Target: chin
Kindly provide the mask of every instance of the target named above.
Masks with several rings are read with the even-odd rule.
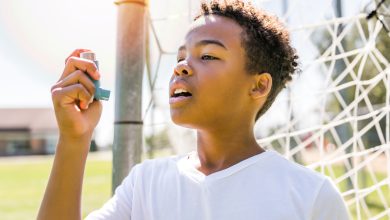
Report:
[[[194,119],[190,117],[189,116],[177,111],[177,110],[170,109],[171,120],[177,125],[180,126],[187,128],[194,129],[196,129],[196,126],[194,122]]]

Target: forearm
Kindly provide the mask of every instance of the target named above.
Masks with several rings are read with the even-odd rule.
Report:
[[[90,142],[90,138],[80,138],[76,139],[60,137],[57,147],[52,169],[49,180],[41,206],[38,215],[38,220],[49,219],[81,219],[81,199],[84,170]]]

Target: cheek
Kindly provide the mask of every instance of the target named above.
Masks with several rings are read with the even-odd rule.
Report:
[[[214,73],[199,79],[200,91],[202,100],[210,106],[215,107],[222,104],[236,103],[238,99],[243,99],[243,91],[244,87],[243,78],[238,78],[234,73],[228,72],[214,72]]]
[[[219,100],[230,103],[235,100],[244,98],[242,96],[248,93],[244,91],[248,85],[247,86],[248,77],[244,74],[248,74],[241,69],[241,63],[238,61],[229,60],[224,62],[213,65],[212,64],[205,66],[201,65],[197,67],[197,74],[194,75],[196,79],[199,90],[202,100],[207,101],[209,105],[213,105],[214,102],[220,104]]]

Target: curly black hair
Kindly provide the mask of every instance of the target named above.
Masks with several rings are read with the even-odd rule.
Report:
[[[243,30],[242,37],[242,45],[246,53],[246,70],[251,73],[269,73],[272,77],[272,87],[265,103],[259,110],[255,118],[255,121],[268,110],[281,90],[286,87],[287,82],[292,81],[292,75],[298,71],[298,57],[294,48],[291,47],[290,42],[289,32],[279,20],[277,17],[272,15],[261,9],[255,7],[249,2],[245,2],[241,0],[214,0],[201,3],[201,12],[193,19],[196,20],[202,16],[212,15],[210,14],[221,16],[232,19],[240,25]]]

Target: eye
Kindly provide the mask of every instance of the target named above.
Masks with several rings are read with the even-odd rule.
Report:
[[[177,60],[177,64],[178,63],[184,60],[184,58],[178,58]]]
[[[208,55],[202,55],[201,58],[203,60],[217,60],[218,58]]]

